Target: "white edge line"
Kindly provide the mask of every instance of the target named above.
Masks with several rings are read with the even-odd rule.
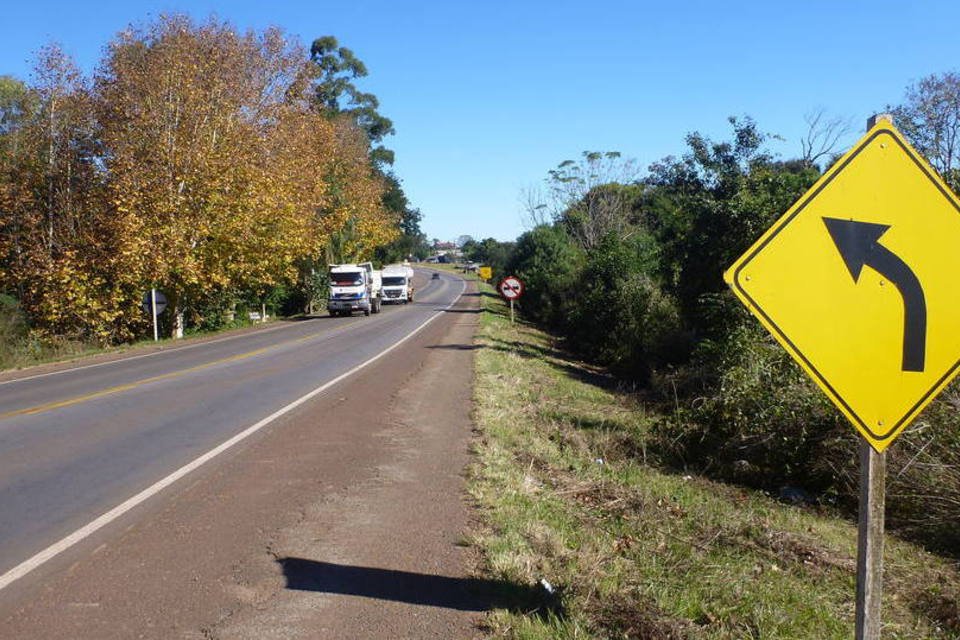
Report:
[[[341,381],[366,367],[392,351],[416,335],[425,327],[459,301],[466,289],[467,282],[461,278],[462,289],[456,298],[447,306],[433,315],[404,337],[378,354],[324,384],[259,421],[140,492],[43,550],[9,570],[0,577],[0,591],[109,524],[169,486],[211,460],[249,437],[280,417],[288,413]]]

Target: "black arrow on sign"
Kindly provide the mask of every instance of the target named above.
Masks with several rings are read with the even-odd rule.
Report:
[[[858,282],[863,266],[869,266],[894,284],[903,298],[905,315],[902,363],[902,371],[924,371],[927,315],[924,292],[918,278],[903,260],[879,243],[879,239],[891,226],[887,225],[824,217],[823,220],[855,283]]]

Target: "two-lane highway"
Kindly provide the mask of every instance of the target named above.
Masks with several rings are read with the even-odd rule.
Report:
[[[123,514],[310,396],[315,395],[411,335],[457,300],[464,290],[463,281],[448,275],[431,281],[418,271],[419,290],[415,304],[384,307],[381,314],[368,317],[319,318],[231,338],[40,375],[30,375],[0,383],[0,589]]]

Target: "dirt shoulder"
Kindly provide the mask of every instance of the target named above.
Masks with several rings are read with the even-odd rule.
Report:
[[[472,341],[478,318],[477,297],[469,295],[400,349],[284,419],[101,534],[23,580],[15,595],[0,600],[0,637],[147,638],[461,638],[474,636],[479,613],[490,605],[485,585],[467,577],[468,551],[461,544],[468,518],[463,475],[471,432]]]

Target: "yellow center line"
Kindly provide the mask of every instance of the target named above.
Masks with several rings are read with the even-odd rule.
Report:
[[[155,382],[174,378],[229,362],[238,361],[258,355],[275,347],[271,346],[213,361],[185,369],[151,377],[125,384],[107,388],[96,392],[75,397],[0,414],[0,420],[21,415],[31,415],[74,405],[94,399],[130,390]]]
[[[351,325],[329,332],[319,332],[271,345],[266,347],[220,359],[185,369],[155,376],[129,383],[111,387],[95,392],[62,400],[11,411],[0,414],[0,420],[23,415],[33,415],[78,404],[99,398],[127,391],[156,382],[176,378],[194,372],[199,371],[223,364],[247,359],[286,345],[305,342],[319,336],[332,337],[340,334],[349,329]]]

